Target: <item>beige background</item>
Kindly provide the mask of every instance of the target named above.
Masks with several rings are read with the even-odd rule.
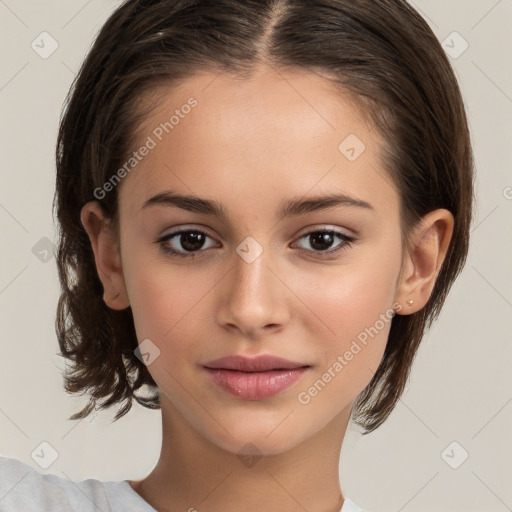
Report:
[[[460,81],[470,121],[477,169],[477,217],[472,229],[472,244],[466,268],[453,288],[439,320],[421,345],[407,390],[387,423],[374,433],[363,438],[351,427],[343,445],[340,480],[345,494],[372,512],[464,511],[499,512],[512,510],[512,375],[512,348],[510,326],[512,319],[512,77],[510,59],[512,52],[512,0],[415,0],[414,5],[421,11],[441,41],[451,37],[455,52],[462,42],[450,35],[455,31],[470,44],[466,51],[451,60]],[[20,459],[42,471],[77,480],[92,477],[107,481],[142,477],[150,471],[158,457],[161,438],[160,413],[135,405],[130,414],[111,425],[112,413],[106,412],[76,423],[65,419],[85,403],[85,399],[70,397],[63,392],[54,322],[59,289],[54,256],[44,262],[44,250],[56,241],[51,209],[54,187],[54,147],[61,105],[80,63],[102,23],[119,2],[103,0],[38,1],[34,0],[0,0],[0,31],[2,62],[0,74],[1,164],[0,211],[1,248],[0,293],[1,362],[0,381],[0,454]],[[43,440],[53,445],[59,456],[47,470],[39,469],[30,456]],[[31,42],[45,30],[58,42],[58,49],[45,60],[31,48]],[[447,464],[459,461],[464,449],[470,456],[457,470]],[[458,444],[453,451],[443,452],[455,440]]]

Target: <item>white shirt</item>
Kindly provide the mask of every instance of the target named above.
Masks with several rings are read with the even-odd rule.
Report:
[[[95,479],[89,479],[77,482],[51,474],[43,474],[22,462],[12,458],[0,456],[0,512],[150,512],[158,512],[135,491],[131,487],[128,480],[103,482]],[[366,512],[346,497],[340,512]]]

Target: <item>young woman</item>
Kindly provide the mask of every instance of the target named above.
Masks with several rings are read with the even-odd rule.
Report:
[[[0,458],[0,510],[77,510],[345,512],[363,510],[341,492],[338,469],[341,446],[349,420],[371,433],[386,420],[402,393],[422,336],[438,315],[449,290],[466,261],[473,204],[473,160],[465,112],[456,79],[444,52],[428,25],[405,1],[397,0],[244,0],[126,0],[102,28],[75,81],[59,131],[55,206],[60,226],[59,270],[63,293],[58,305],[57,330],[62,354],[71,363],[65,386],[70,393],[89,392],[92,401],[72,419],[84,418],[95,409],[119,405],[116,420],[130,410],[133,400],[149,408],[162,408],[163,440],[160,458],[151,473],[141,480],[71,482],[54,475],[42,475],[14,459]]]

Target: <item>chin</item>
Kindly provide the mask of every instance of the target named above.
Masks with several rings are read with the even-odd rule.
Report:
[[[226,426],[227,432],[223,429],[218,427],[213,431],[209,429],[204,433],[209,440],[224,450],[239,456],[262,456],[279,455],[292,449],[311,436],[304,429],[304,423],[300,428],[287,418],[282,424],[271,422],[254,422],[250,423],[240,422],[235,425],[231,423],[220,423]]]

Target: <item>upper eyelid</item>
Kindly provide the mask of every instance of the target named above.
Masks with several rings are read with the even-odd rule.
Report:
[[[180,227],[173,231],[171,231],[165,234],[160,237],[162,239],[166,238],[186,232],[201,232],[205,234],[209,237],[213,239],[215,239],[215,237],[211,235],[207,229],[202,227],[190,227],[184,226],[186,227]]]
[[[341,227],[335,226],[332,224],[314,224],[314,225],[303,228],[304,230],[302,236],[311,232],[322,231],[336,231],[346,235],[347,236],[357,236],[358,233],[352,229]],[[180,226],[162,236],[167,236],[171,234],[175,234],[180,233],[184,231],[201,231],[205,233],[214,238],[216,238],[209,233],[209,229],[201,225],[183,225],[185,226]],[[344,232],[348,230],[348,233]]]
[[[325,224],[321,226],[314,226],[306,228],[305,227],[305,231],[301,232],[303,234],[296,235],[300,238],[308,234],[316,232],[321,232],[325,231],[328,232],[332,231],[348,237],[356,237],[357,235],[353,230],[348,230],[348,228],[344,228],[336,227],[329,224]],[[345,232],[349,231],[349,233]]]
[[[343,228],[335,227],[328,224],[319,226],[312,226],[307,228],[300,234],[295,236],[297,238],[301,238],[309,234],[316,232],[329,231],[333,231],[347,237],[355,238],[359,235],[353,232],[349,233],[344,232],[343,230],[348,228]],[[162,238],[166,238],[172,235],[176,235],[184,232],[193,231],[197,231],[202,232],[214,240],[216,238],[210,234],[207,228],[202,227],[187,226],[183,226],[185,227],[180,227],[175,230],[165,234],[160,237]]]

